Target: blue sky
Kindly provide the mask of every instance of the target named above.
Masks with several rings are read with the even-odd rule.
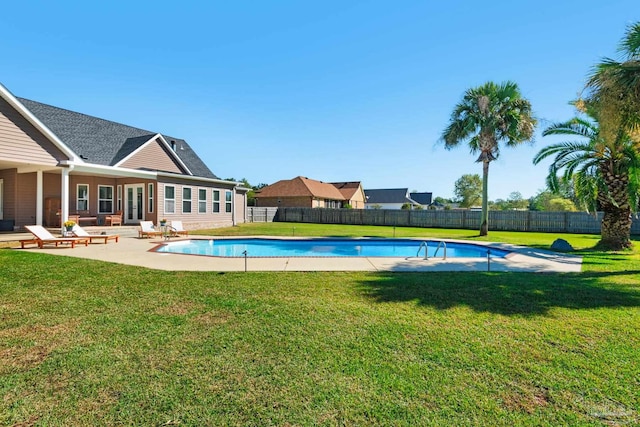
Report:
[[[252,183],[269,183],[301,175],[324,181],[362,181],[365,188],[407,188],[445,197],[453,196],[454,183],[461,175],[482,172],[465,146],[447,152],[438,141],[453,108],[467,89],[490,81],[514,80],[530,101],[541,125],[573,116],[568,102],[580,93],[589,70],[603,56],[613,56],[627,25],[640,19],[638,1],[466,1],[430,2],[406,1],[296,1],[122,2],[61,2],[8,2],[0,18],[1,62],[0,81],[15,95],[185,139],[220,178],[246,178]],[[515,190],[528,198],[544,187],[548,163],[533,167],[531,160],[537,151],[555,141],[537,136],[534,145],[502,150],[500,158],[489,166],[489,199],[505,198]]]

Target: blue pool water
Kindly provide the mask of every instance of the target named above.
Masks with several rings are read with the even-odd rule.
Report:
[[[422,241],[405,239],[305,239],[301,240],[249,238],[250,239],[190,240],[172,242],[157,248],[158,252],[224,257],[244,257],[244,250],[249,257],[415,257]],[[503,257],[510,252],[469,243],[446,242],[447,257],[486,257],[489,249],[492,257]],[[433,257],[439,242],[428,241],[428,255]],[[444,254],[442,246],[437,253],[438,258]],[[424,257],[424,247],[420,252],[420,257]]]

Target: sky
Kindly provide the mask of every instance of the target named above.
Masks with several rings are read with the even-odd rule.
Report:
[[[253,185],[304,176],[321,181],[361,181],[365,189],[396,188],[432,192],[434,197],[454,197],[454,182],[464,174],[482,174],[481,166],[465,145],[448,151],[439,140],[453,109],[466,90],[490,82],[516,81],[540,124],[533,143],[503,150],[489,169],[489,200],[504,199],[517,190],[526,199],[544,188],[549,161],[533,166],[532,159],[541,148],[560,140],[540,137],[545,125],[572,117],[575,111],[568,103],[579,95],[592,66],[604,57],[616,57],[616,49],[628,25],[640,20],[639,0],[579,1],[387,1],[365,0],[283,1],[109,1],[26,1],[4,3],[0,23],[0,81],[13,95],[185,139],[219,178],[247,179]]]

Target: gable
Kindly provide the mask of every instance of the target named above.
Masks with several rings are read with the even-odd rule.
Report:
[[[167,150],[166,146],[157,138],[155,138],[135,152],[128,158],[118,165],[125,168],[136,169],[154,170],[168,172],[183,174],[187,172],[177,164],[173,157]]]
[[[17,98],[21,103],[65,144],[87,163],[108,166],[115,166],[141,146],[147,140],[158,133],[83,114],[22,98]],[[163,136],[166,141],[175,140],[179,145],[180,149],[174,153],[193,175],[206,178],[219,179],[206,165],[184,140],[170,137]],[[155,163],[142,165],[140,168],[164,170],[171,165],[161,163],[162,169]],[[176,171],[175,166],[180,163],[174,160],[174,165],[170,167],[170,171]]]
[[[300,176],[290,180],[282,180],[275,183],[260,190],[256,195],[258,197],[307,197],[311,196],[315,198],[337,200],[346,200],[340,192],[334,185]]]
[[[30,163],[55,166],[62,160],[66,160],[69,158],[47,138],[10,105],[4,99],[0,98],[0,161],[13,161],[21,163]]]

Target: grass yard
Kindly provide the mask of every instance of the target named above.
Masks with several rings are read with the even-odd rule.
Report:
[[[556,237],[566,238],[585,258],[583,274],[477,273],[369,273],[365,272],[263,273],[166,272],[10,249],[0,250],[0,425],[195,425],[309,425],[477,426],[640,425],[640,250],[616,253],[594,251],[598,236],[491,232],[487,239],[547,248]],[[254,223],[214,232],[218,234],[393,236],[393,228]],[[396,228],[396,237],[440,237],[478,239],[474,231]]]

